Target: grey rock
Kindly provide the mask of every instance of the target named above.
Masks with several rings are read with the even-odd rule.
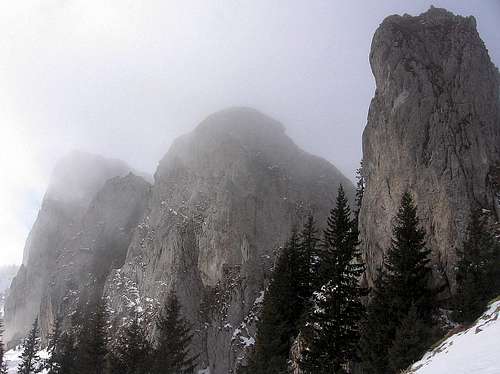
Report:
[[[24,336],[33,322],[34,318],[39,314],[42,297],[48,288],[51,277],[55,270],[58,258],[65,249],[65,243],[78,233],[81,229],[81,224],[89,204],[97,191],[102,188],[107,179],[128,173],[130,169],[121,161],[107,159],[81,152],[73,152],[58,163],[53,173],[47,192],[44,197],[39,213],[27,240],[24,251],[23,263],[12,282],[5,305],[6,341],[16,339]]]
[[[169,291],[175,290],[195,333],[192,352],[200,353],[199,369],[209,368],[212,374],[233,372],[239,363],[245,360],[245,352],[253,343],[256,321],[264,289],[276,252],[288,237],[294,225],[300,225],[309,214],[313,214],[322,223],[333,203],[339,183],[343,184],[352,199],[353,185],[335,167],[326,161],[302,151],[286,136],[282,125],[257,111],[246,108],[233,108],[211,115],[191,133],[177,139],[158,166],[147,212],[133,237],[124,266],[110,275],[105,288],[116,324],[134,310],[142,311],[151,318]]]
[[[374,35],[369,61],[376,81],[376,91],[370,106],[367,125],[363,134],[363,172],[367,183],[361,211],[360,226],[362,245],[368,268],[368,281],[372,281],[390,244],[392,220],[397,211],[403,191],[409,190],[415,198],[422,223],[428,234],[428,245],[432,250],[437,282],[447,281],[453,290],[453,269],[456,259],[456,251],[462,244],[471,211],[479,207],[495,213],[495,194],[494,171],[500,160],[500,117],[499,76],[477,31],[475,18],[456,16],[443,9],[432,8],[419,16],[391,16],[385,19]]]

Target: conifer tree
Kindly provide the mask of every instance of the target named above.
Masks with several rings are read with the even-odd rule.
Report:
[[[47,349],[49,356],[45,363],[45,368],[49,374],[53,374],[60,373],[59,369],[61,334],[61,329],[62,319],[59,315],[54,322],[51,333],[48,338],[48,344]]]
[[[389,364],[393,372],[397,373],[403,368],[407,368],[429,348],[429,343],[434,333],[431,326],[420,318],[416,307],[412,306],[409,311],[406,317],[401,320],[395,332],[395,336],[389,351]]]
[[[281,252],[272,273],[272,277],[264,298],[261,315],[258,322],[255,351],[250,360],[249,368],[246,372],[254,374],[275,374],[287,372],[290,349],[297,332],[297,324],[298,314],[295,307],[298,301],[297,288],[293,286],[295,281],[291,261],[292,253],[296,253],[298,246],[298,236],[293,231],[291,236]]]
[[[135,315],[127,326],[122,331],[111,353],[110,366],[110,370],[112,374],[145,374],[149,373],[150,367],[150,359],[152,348],[146,337],[146,332],[140,322],[138,315]]]
[[[22,346],[22,353],[20,358],[20,362],[17,370],[19,374],[29,374],[38,373],[43,370],[43,364],[42,360],[39,356],[38,353],[40,350],[39,333],[38,320],[36,318],[28,335],[25,339]]]
[[[342,186],[340,185],[335,207],[328,218],[321,249],[319,253],[320,263],[319,273],[322,286],[314,295],[312,309],[307,319],[305,348],[302,353],[301,369],[306,373],[344,373],[352,362],[358,360],[358,347],[360,335],[360,323],[365,314],[361,299],[367,293],[359,284],[359,279],[364,271],[364,266],[361,262],[361,257],[358,247],[358,234],[356,220],[351,217],[351,211]]]
[[[308,306],[314,289],[316,285],[315,280],[319,264],[318,257],[318,246],[319,240],[318,233],[313,216],[309,216],[298,238],[297,261],[299,264],[297,271],[295,275],[298,283],[298,297],[302,304],[301,314]]]
[[[357,181],[356,186],[355,210],[354,210],[356,222],[360,221],[359,220],[359,215],[361,208],[364,193],[365,189],[365,181],[362,170],[363,170],[363,164],[361,160],[360,166],[356,171],[356,177]]]
[[[71,329],[62,333],[59,342],[58,352],[57,359],[55,363],[54,368],[48,374],[77,374],[77,369],[75,353],[75,337]]]
[[[5,355],[5,347],[3,343],[3,331],[4,333],[3,326],[3,321],[0,317],[0,374],[7,374],[7,369]]]
[[[163,374],[192,374],[196,364],[197,356],[191,356],[189,350],[189,346],[193,337],[188,323],[185,318],[181,315],[181,307],[174,292],[168,295],[164,309],[158,317],[156,325],[158,333],[154,361],[154,373]]]
[[[76,343],[77,348],[75,360],[76,374],[104,374],[106,367],[106,357],[108,352],[107,345],[107,313],[104,298],[100,297],[91,301],[88,305],[84,313],[85,319],[82,321],[82,325],[78,328],[78,335]]]
[[[489,300],[500,292],[500,243],[487,223],[486,217],[482,217],[479,211],[475,211],[472,215],[468,230],[468,238],[465,242],[462,250],[458,251],[457,279],[457,290],[454,302],[454,310],[453,317],[457,322],[470,323],[480,316],[484,310]]]
[[[394,223],[391,245],[384,263],[385,267],[380,269],[373,298],[368,308],[367,318],[362,338],[363,360],[365,371],[369,373],[385,374],[397,372],[405,367],[393,367],[396,363],[405,361],[390,355],[390,350],[393,346],[397,331],[403,320],[407,319],[411,308],[415,308],[416,318],[428,326],[433,326],[433,315],[435,311],[434,293],[428,284],[431,273],[429,256],[430,252],[426,247],[425,240],[425,232],[420,226],[417,210],[410,193],[406,192],[402,197],[401,204]],[[408,349],[405,360],[415,360],[419,357],[413,351]],[[397,348],[392,353],[398,354]],[[421,347],[430,342],[424,342]],[[411,351],[416,355],[411,357]]]

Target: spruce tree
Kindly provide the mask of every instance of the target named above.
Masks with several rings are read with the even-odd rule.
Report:
[[[38,320],[36,318],[28,335],[25,339],[22,346],[22,353],[20,357],[20,362],[17,370],[19,374],[29,374],[38,373],[43,370],[43,364],[42,360],[39,356],[38,353],[40,350],[39,333]]]
[[[59,369],[60,353],[61,334],[62,334],[61,328],[62,323],[62,319],[59,315],[54,322],[51,333],[48,338],[48,344],[47,349],[49,356],[45,363],[45,368],[49,374],[53,374],[60,373]]]
[[[380,270],[375,286],[374,295],[368,307],[367,320],[364,326],[362,341],[363,355],[363,365],[366,372],[384,374],[397,372],[405,367],[393,367],[398,362],[404,362],[399,358],[392,355],[390,351],[393,346],[397,331],[401,324],[408,316],[411,308],[415,308],[417,319],[428,326],[433,326],[433,315],[435,311],[434,293],[429,285],[431,272],[429,255],[431,251],[426,248],[425,237],[425,231],[421,228],[417,214],[417,208],[410,193],[406,192],[402,198],[400,207],[394,223],[391,246],[384,262],[385,267]],[[411,357],[412,350],[408,350],[407,360],[418,360],[418,355]],[[392,349],[393,354],[398,354],[397,349]],[[423,347],[430,342],[422,343]]]
[[[281,252],[272,273],[272,277],[264,297],[261,315],[258,321],[255,350],[251,358],[247,372],[254,374],[275,374],[287,372],[290,349],[297,332],[297,324],[298,314],[296,308],[298,300],[291,261],[292,253],[296,253],[299,245],[297,234],[294,231]]]
[[[49,374],[77,374],[77,369],[75,353],[75,337],[71,329],[62,333],[60,338],[58,350],[57,360],[52,371],[49,372]]]
[[[495,297],[500,291],[499,283],[500,281],[500,245],[498,240],[492,230],[487,223],[486,217],[482,216],[480,212],[476,211],[472,215],[468,230],[468,238],[465,242],[462,250],[458,251],[457,276],[456,274],[457,288],[454,304],[454,310],[453,317],[457,322],[466,323],[471,323],[482,314],[490,298]]]
[[[7,374],[7,369],[5,355],[5,347],[3,343],[3,331],[4,333],[3,326],[3,321],[0,317],[0,374]]]
[[[406,317],[401,320],[395,332],[395,336],[389,351],[389,364],[394,373],[398,373],[403,368],[407,368],[429,348],[429,343],[434,333],[430,325],[420,318],[416,307],[412,305]]]
[[[361,161],[360,166],[356,171],[356,177],[357,181],[356,186],[355,210],[354,210],[356,222],[360,221],[359,220],[359,215],[361,208],[364,193],[365,189],[365,180],[363,174],[363,165]]]
[[[181,315],[181,307],[174,291],[168,295],[164,309],[157,319],[156,326],[158,333],[154,356],[154,373],[163,374],[192,374],[196,365],[197,356],[190,356],[189,347],[193,337],[188,321]]]
[[[141,323],[138,315],[135,315],[127,326],[121,332],[111,352],[110,367],[111,374],[146,374],[150,372],[150,357],[152,348],[146,337],[146,332]]]
[[[305,348],[302,353],[301,369],[306,373],[345,373],[351,363],[358,360],[358,349],[360,334],[360,324],[364,314],[364,308],[361,299],[367,293],[359,284],[359,279],[364,271],[364,266],[361,262],[361,255],[358,248],[358,233],[356,220],[352,218],[350,208],[342,186],[340,185],[335,208],[330,211],[319,256],[320,265],[319,274],[322,286],[314,295],[312,308],[307,319],[305,339]]]
[[[297,261],[299,264],[295,277],[297,278],[298,286],[298,297],[302,304],[302,312],[309,306],[311,297],[314,289],[316,285],[315,280],[319,265],[318,256],[318,246],[319,240],[318,233],[313,216],[309,216],[298,238]]]
[[[75,360],[76,374],[104,374],[106,367],[106,359],[108,351],[107,346],[107,313],[104,298],[100,297],[93,300],[87,305],[82,324],[79,328],[76,344],[77,347]]]

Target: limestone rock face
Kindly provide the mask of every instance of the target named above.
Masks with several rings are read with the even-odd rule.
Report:
[[[124,177],[117,176],[108,180],[91,201],[79,225],[79,231],[64,241],[64,247],[57,257],[48,285],[44,290],[41,302],[39,318],[42,336],[46,338],[57,315],[64,317],[69,315],[76,309],[79,298],[85,299],[92,292],[101,293],[107,277],[112,270],[123,266],[132,235],[144,213],[148,201],[150,190],[150,184],[140,177],[130,173]]]
[[[148,208],[143,220],[135,232],[123,267],[109,275],[106,292],[117,321],[135,308],[145,311],[152,311],[161,304],[169,290],[176,290],[185,314],[192,324],[195,332],[193,351],[200,352],[199,369],[209,368],[212,374],[233,372],[238,364],[245,356],[245,349],[253,344],[255,321],[262,299],[262,292],[274,259],[275,251],[288,237],[293,226],[301,223],[310,214],[314,214],[318,222],[323,222],[334,200],[338,184],[342,183],[352,198],[354,186],[334,166],[322,159],[303,152],[286,136],[282,125],[252,109],[234,108],[214,114],[201,123],[193,132],[177,139],[158,166]]]
[[[102,188],[106,180],[117,175],[122,175],[128,172],[129,168],[121,161],[105,159],[101,157],[79,152],[73,152],[58,163],[51,178],[50,184],[41,206],[38,216],[25,245],[23,263],[11,285],[5,305],[6,341],[24,336],[33,322],[34,318],[39,314],[42,298],[49,285],[49,281],[54,273],[58,257],[65,249],[65,242],[81,231],[81,223],[90,202],[97,191]]]
[[[361,239],[368,266],[368,279],[372,280],[385,252],[390,244],[391,222],[397,211],[403,191],[409,190],[415,198],[437,269],[441,267],[444,281],[447,277],[453,288],[453,268],[457,249],[463,241],[471,210],[481,208],[495,212],[495,199],[495,169],[500,160],[500,115],[499,76],[477,31],[474,18],[456,16],[442,9],[433,8],[419,16],[391,16],[385,19],[374,35],[369,61],[376,81],[376,91],[371,103],[367,123],[363,136],[363,172],[367,183],[361,211],[360,224]]]

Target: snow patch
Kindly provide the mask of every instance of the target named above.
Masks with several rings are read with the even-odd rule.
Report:
[[[462,374],[496,374],[500,373],[500,350],[499,346],[500,342],[500,300],[490,303],[487,311],[470,327],[449,337],[438,346],[431,351],[425,354],[422,359],[412,366],[410,373],[419,374],[441,374],[445,373]]]

